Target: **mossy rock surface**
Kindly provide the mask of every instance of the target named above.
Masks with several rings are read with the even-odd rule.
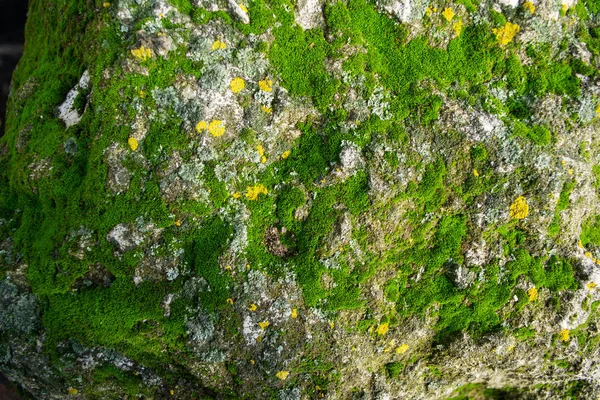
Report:
[[[600,6],[591,0],[572,3],[391,0],[215,0],[31,0],[24,55],[14,75],[4,135],[0,140],[0,370],[21,387],[24,398],[45,399],[364,399],[597,398],[600,342],[600,74]]]

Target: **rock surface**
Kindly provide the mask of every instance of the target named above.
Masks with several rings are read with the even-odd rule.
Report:
[[[600,5],[594,0],[559,2],[541,1],[455,2],[338,0],[114,0],[32,0],[24,56],[14,75],[4,135],[0,141],[0,371],[35,399],[232,399],[371,399],[598,398],[600,394],[600,88]]]

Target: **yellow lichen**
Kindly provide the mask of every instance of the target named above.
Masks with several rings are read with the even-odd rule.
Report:
[[[272,85],[273,83],[271,79],[265,78],[265,79],[258,82],[259,86],[259,89],[266,92],[271,92],[272,90]]]
[[[223,135],[225,132],[225,128],[223,125],[223,121],[219,120],[212,120],[208,126],[208,130],[211,135],[215,137],[219,137]]]
[[[259,195],[261,194],[265,194],[265,196],[268,192],[265,186],[261,184],[257,184],[257,185],[251,187],[247,187],[246,193],[245,196],[250,200],[257,200]]]
[[[297,318],[298,315],[297,310],[295,307],[293,310],[292,308],[291,317],[293,318]]]
[[[227,46],[226,43],[220,40],[215,40],[212,45],[212,47],[211,47],[213,51],[217,50],[221,50],[226,49]]]
[[[289,375],[289,371],[280,371],[276,373],[276,377],[281,380],[286,380]]]
[[[270,323],[267,319],[266,321],[262,321],[257,324],[261,327],[260,328],[264,330],[265,329],[270,325]]]
[[[570,330],[568,329],[564,329],[560,331],[559,336],[560,340],[561,340],[564,342],[568,342],[570,338]]]
[[[291,153],[291,150],[287,150],[283,152],[281,156],[282,159],[287,159]]]
[[[205,130],[208,129],[208,123],[205,121],[201,121],[196,124],[195,128],[198,133],[200,133]]]
[[[152,57],[152,50],[142,45],[139,48],[131,50],[132,55],[137,59],[141,61],[144,61]]]
[[[131,136],[128,140],[128,143],[132,151],[136,151],[139,145],[139,144],[136,138],[132,137]]]
[[[504,26],[492,30],[496,37],[499,43],[504,46],[513,41],[514,37],[520,30],[520,26],[511,22],[507,22]]]
[[[453,24],[453,29],[456,35],[459,37],[462,31],[463,25],[462,20],[459,20]]]
[[[523,219],[528,216],[529,208],[525,197],[520,196],[510,205],[510,217],[514,219]]]
[[[528,289],[527,293],[530,301],[533,301],[537,299],[538,297],[538,291],[536,287],[530,287],[532,288]]]
[[[376,331],[378,335],[384,335],[388,332],[389,328],[389,324],[387,323],[383,323],[378,326],[377,331]]]
[[[409,349],[409,345],[405,343],[396,348],[395,352],[400,355],[401,354],[405,353]]]
[[[446,7],[442,13],[443,17],[448,21],[451,21],[455,15],[454,10],[453,12],[452,8]]]
[[[238,93],[244,89],[245,87],[245,80],[239,77],[236,77],[230,81],[230,87],[233,93]]]
[[[250,303],[249,310],[253,312],[257,310],[257,305],[253,303],[251,305]]]
[[[530,1],[525,1],[527,2],[523,3],[523,7],[531,13],[529,14],[534,14],[536,6]]]
[[[261,163],[265,163],[266,162],[266,158],[264,149],[262,145],[258,145],[257,147],[257,151],[259,154],[261,158]]]
[[[592,289],[596,288],[597,284],[594,282],[589,282],[586,286],[589,290],[594,290]]]

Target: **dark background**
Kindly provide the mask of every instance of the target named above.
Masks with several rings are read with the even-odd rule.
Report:
[[[12,73],[23,51],[24,33],[28,0],[0,0],[0,137],[4,132],[4,124],[6,108],[6,102],[9,91]],[[0,400],[18,400],[19,397],[15,388],[0,371]]]
[[[27,0],[0,0],[0,137],[4,132],[4,120],[6,108],[6,101],[9,90],[11,75],[22,53],[24,40],[24,28],[27,10]]]

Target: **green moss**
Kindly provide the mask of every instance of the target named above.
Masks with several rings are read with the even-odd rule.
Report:
[[[393,362],[385,364],[385,369],[388,376],[392,379],[397,379],[402,373],[404,369],[404,364],[400,362]]]
[[[548,236],[554,237],[558,235],[560,230],[560,224],[561,212],[565,210],[569,206],[570,202],[570,195],[575,186],[576,183],[573,179],[564,183],[555,210],[554,217],[553,221],[548,228]]]
[[[586,247],[589,245],[600,247],[600,216],[595,216],[587,219],[582,225],[582,231],[580,237],[583,246]]]
[[[329,45],[325,39],[322,30],[318,29],[304,30],[298,26],[288,26],[284,25],[274,31],[276,39],[272,44],[269,53],[269,59],[280,75],[284,86],[289,89],[292,94],[312,97],[315,105],[320,111],[324,111],[331,103],[339,85],[325,70],[325,58],[329,50]]]

